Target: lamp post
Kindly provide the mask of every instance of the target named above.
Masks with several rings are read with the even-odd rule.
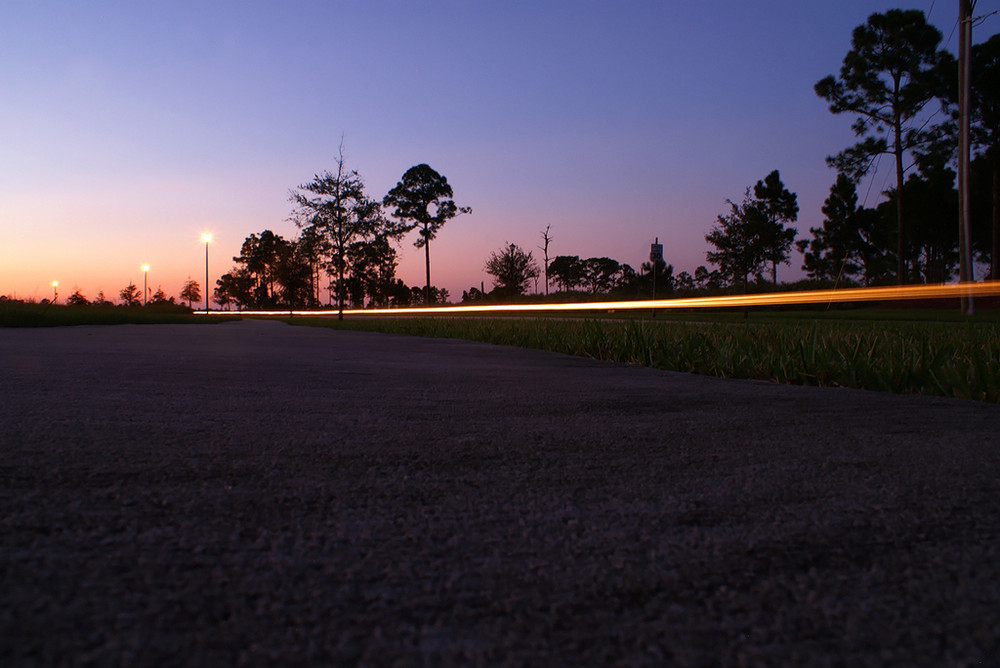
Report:
[[[148,272],[150,268],[149,264],[144,264],[140,267],[144,274],[144,293],[143,305],[147,306],[148,286],[147,288],[148,282],[147,280],[148,276]]]
[[[207,315],[209,312],[209,244],[212,240],[212,234],[207,232],[202,234],[202,240],[204,241],[206,250],[205,255],[205,311]]]
[[[53,293],[53,298],[52,303],[56,303],[57,299],[57,293],[58,281],[52,281]]]

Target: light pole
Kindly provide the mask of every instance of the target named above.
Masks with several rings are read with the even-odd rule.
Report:
[[[58,281],[52,281],[53,293],[53,298],[52,303],[56,303],[57,299],[57,293]]]
[[[144,274],[144,296],[143,305],[147,306],[148,286],[147,288],[148,282],[147,280],[148,276],[148,272],[150,268],[149,264],[144,264],[140,267]]]
[[[205,288],[205,311],[207,315],[209,312],[209,244],[212,240],[212,234],[207,232],[202,234],[202,239],[205,244]]]

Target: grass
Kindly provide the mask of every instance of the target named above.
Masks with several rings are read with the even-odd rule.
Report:
[[[164,306],[128,307],[106,306],[73,306],[46,304],[34,304],[10,300],[0,300],[0,327],[42,327],[88,325],[144,324],[171,324],[219,322],[238,319],[238,316],[213,316],[209,318],[196,315],[186,307],[174,305]]]
[[[1000,327],[995,320],[964,322],[816,319],[800,313],[795,317],[783,316],[766,321],[694,323],[636,320],[509,318],[440,318],[344,319],[296,317],[287,321],[296,324],[469,340],[547,350],[598,359],[729,378],[757,379],[790,384],[856,388],[889,392],[935,395],[1000,403]]]

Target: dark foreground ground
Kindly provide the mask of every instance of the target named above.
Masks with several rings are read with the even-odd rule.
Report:
[[[472,343],[321,330],[249,321],[214,325],[84,327],[0,332],[0,665],[669,665],[998,665],[1000,642],[1000,405],[720,380]]]

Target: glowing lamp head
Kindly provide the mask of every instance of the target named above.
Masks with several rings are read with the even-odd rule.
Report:
[[[52,281],[52,286],[55,287],[53,288],[58,287],[58,281]]]
[[[213,237],[211,233],[205,232],[206,233],[202,233],[201,237],[203,242],[207,244],[211,242]]]
[[[150,269],[150,265],[146,264],[144,264],[141,266],[141,270],[144,272],[148,272]]]

